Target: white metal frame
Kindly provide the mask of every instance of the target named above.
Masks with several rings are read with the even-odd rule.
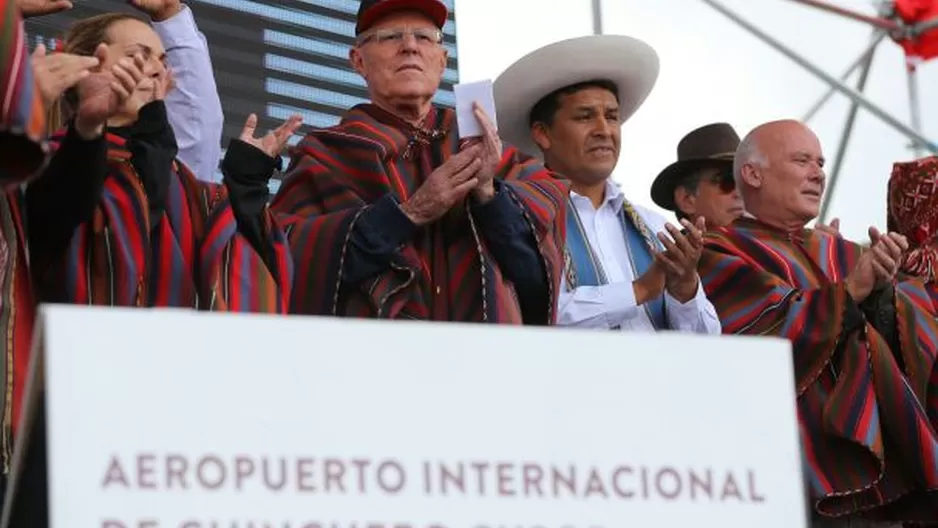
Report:
[[[808,123],[836,92],[847,97],[851,102],[830,173],[828,188],[821,206],[819,221],[825,223],[831,199],[838,182],[845,152],[854,128],[857,111],[862,108],[878,118],[910,140],[917,156],[921,156],[923,152],[938,153],[938,144],[927,139],[922,135],[919,97],[916,73],[918,64],[910,60],[906,60],[910,117],[908,125],[868,99],[863,93],[876,49],[888,35],[895,40],[904,40],[914,38],[938,27],[938,17],[915,25],[907,25],[896,15],[893,1],[880,2],[877,16],[872,16],[838,6],[822,0],[787,0],[872,26],[873,33],[869,42],[862,52],[838,78],[828,73],[806,58],[731,10],[718,0],[701,0],[705,3],[827,84],[830,88],[809,110],[801,120]],[[601,0],[592,0],[593,34],[602,34]],[[860,70],[855,88],[845,83],[858,69]]]
[[[717,0],[701,0],[826,83],[831,87],[804,116],[803,121],[808,122],[830,98],[836,91],[850,99],[851,103],[831,169],[827,189],[820,210],[819,221],[826,222],[830,203],[839,179],[844,156],[853,130],[858,109],[863,108],[911,140],[916,156],[922,156],[923,152],[938,153],[938,145],[922,136],[920,109],[916,72],[917,64],[911,60],[906,60],[910,117],[908,125],[869,100],[863,93],[876,49],[887,35],[898,41],[913,38],[938,27],[938,18],[913,25],[906,24],[897,16],[892,2],[880,2],[878,16],[871,16],[820,0],[788,0],[872,26],[873,34],[869,43],[860,55],[840,77],[836,78],[734,12]],[[859,67],[860,71],[855,88],[847,85],[846,81]]]

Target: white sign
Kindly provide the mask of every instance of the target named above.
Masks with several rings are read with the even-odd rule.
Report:
[[[804,527],[805,516],[790,345],[775,339],[682,336],[468,325],[208,314],[173,310],[113,310],[58,306],[43,308],[52,528],[620,528],[626,526]]]

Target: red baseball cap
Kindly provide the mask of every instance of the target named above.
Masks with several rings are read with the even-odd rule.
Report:
[[[438,28],[443,28],[448,15],[448,10],[441,0],[362,0],[357,14],[356,35],[360,34],[368,29],[381,18],[392,12],[398,11],[411,10],[422,12],[430,18]]]

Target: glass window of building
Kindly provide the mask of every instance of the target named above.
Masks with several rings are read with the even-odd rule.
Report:
[[[302,133],[310,126],[322,127],[335,124],[346,109],[367,99],[364,81],[348,65],[348,51],[354,40],[354,22],[359,0],[283,0],[269,1],[233,0],[191,0],[185,3],[192,9],[200,29],[208,40],[225,118],[222,146],[238,135],[247,116],[254,112],[261,118],[257,129],[264,131],[275,127],[293,112],[304,116]],[[30,49],[42,41],[51,49],[73,21],[106,12],[132,10],[125,5],[111,0],[81,0],[72,10],[54,15],[30,19],[26,23]],[[458,82],[458,60],[453,0],[443,0],[450,10],[450,17],[444,28],[444,44],[449,53],[449,61],[436,102],[445,106],[454,106],[453,85]],[[279,180],[271,183],[272,192],[279,186]]]

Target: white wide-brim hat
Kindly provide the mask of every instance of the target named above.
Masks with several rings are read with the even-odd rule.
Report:
[[[531,138],[529,118],[532,109],[541,99],[555,91],[582,82],[600,80],[613,82],[618,88],[620,125],[633,115],[644,102],[655,85],[659,72],[659,58],[653,48],[639,39],[618,35],[594,35],[557,42],[538,49],[526,55],[507,68],[494,82],[494,89],[499,135],[506,141],[527,154],[540,158],[542,154]]]

